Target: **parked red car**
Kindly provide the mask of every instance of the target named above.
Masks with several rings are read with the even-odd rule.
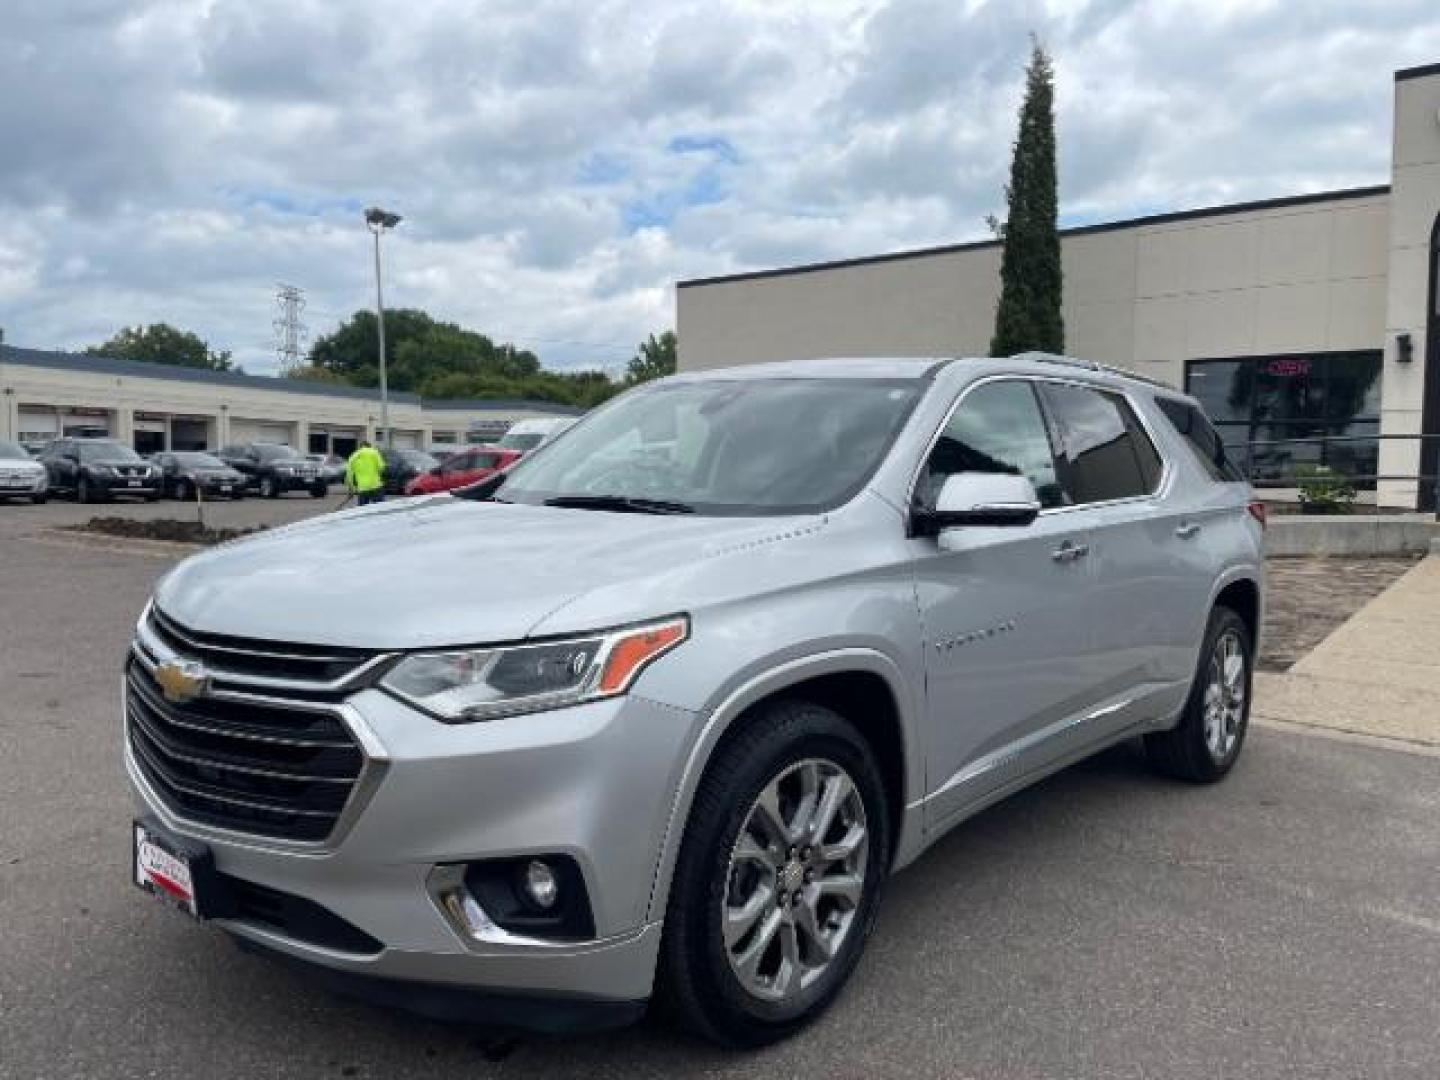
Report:
[[[451,456],[438,466],[410,481],[404,489],[406,495],[415,495],[439,493],[476,482],[508,466],[522,456],[522,452],[492,447],[482,447],[462,451]]]

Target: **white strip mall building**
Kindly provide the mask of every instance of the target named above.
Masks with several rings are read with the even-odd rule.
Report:
[[[1194,392],[1256,478],[1291,475],[1306,462],[1323,463],[1354,475],[1395,478],[1356,483],[1387,507],[1436,510],[1435,474],[1440,473],[1440,438],[1421,441],[1413,435],[1440,435],[1440,63],[1394,73],[1392,165],[1388,184],[1172,213],[1061,231],[1067,353],[1135,371]],[[689,371],[775,359],[829,356],[942,356],[987,354],[999,292],[1000,246],[988,241],[680,282],[676,293],[680,369]]]
[[[233,443],[260,441],[283,443],[305,452],[349,454],[362,437],[374,441],[381,426],[379,390],[314,382],[244,375],[0,345],[0,437],[35,446],[62,435],[104,435],[120,438],[142,452],[215,449]],[[492,399],[470,400],[424,400],[413,394],[391,392],[387,406],[396,447],[426,449],[489,442],[501,436],[510,425],[521,419],[579,415],[582,410],[543,401]]]

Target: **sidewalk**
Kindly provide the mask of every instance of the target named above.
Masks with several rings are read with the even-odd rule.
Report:
[[[1255,676],[1253,715],[1258,721],[1297,725],[1377,738],[1440,751],[1440,557],[1430,556],[1419,563],[1361,609],[1286,673],[1260,673]]]

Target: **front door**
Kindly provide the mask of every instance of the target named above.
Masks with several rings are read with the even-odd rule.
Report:
[[[1066,511],[1052,441],[1032,383],[1006,378],[979,383],[963,393],[920,474],[915,497],[920,505],[932,505],[946,476],[967,471],[1022,473],[1031,479],[1045,509],[1030,526],[953,528],[940,537],[915,537],[917,597],[924,626],[927,697],[929,824],[939,828],[959,812],[1010,785],[1053,756],[1076,715],[1084,715],[1092,700],[1090,658],[1093,620],[1103,616],[1090,608],[1092,574],[1084,512]]]

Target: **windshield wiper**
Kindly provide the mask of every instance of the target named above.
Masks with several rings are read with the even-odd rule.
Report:
[[[614,495],[566,495],[545,499],[544,505],[554,507],[605,510],[623,512],[662,515],[695,513],[694,506],[681,502]]]

